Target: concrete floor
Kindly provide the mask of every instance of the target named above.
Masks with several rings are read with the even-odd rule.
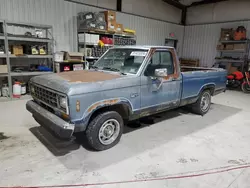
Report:
[[[239,92],[228,91],[224,94],[215,97],[210,112],[203,117],[191,114],[181,109],[163,114],[157,117],[155,124],[147,125],[139,129],[126,129],[121,141],[116,147],[104,152],[92,152],[85,149],[84,141],[80,139],[76,142],[59,142],[38,125],[25,109],[25,100],[0,103],[0,131],[9,138],[0,141],[0,187],[13,186],[25,186],[68,185],[87,184],[91,187],[102,188],[149,187],[180,187],[225,188],[250,187],[250,151],[249,147],[250,139],[250,96]],[[105,183],[100,185],[95,183]]]

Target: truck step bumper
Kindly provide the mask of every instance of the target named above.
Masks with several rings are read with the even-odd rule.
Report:
[[[75,125],[65,121],[52,113],[43,108],[33,101],[28,101],[26,104],[26,109],[30,112],[31,112],[35,120],[42,126],[50,130],[58,136],[59,138],[64,139],[69,139],[71,138],[74,131]]]

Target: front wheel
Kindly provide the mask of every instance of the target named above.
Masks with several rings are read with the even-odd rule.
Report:
[[[242,91],[245,93],[250,93],[250,85],[245,81],[244,81],[241,86]]]
[[[86,132],[86,136],[89,146],[93,149],[99,151],[106,150],[114,146],[119,142],[123,132],[124,123],[122,118],[119,113],[118,113],[114,111],[108,111],[100,114],[93,119],[92,120],[88,126]]]
[[[211,94],[209,90],[206,90],[202,92],[199,97],[197,101],[192,106],[192,111],[195,113],[203,116],[204,115],[209,111],[211,104]]]

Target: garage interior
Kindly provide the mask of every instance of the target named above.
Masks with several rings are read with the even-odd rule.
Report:
[[[241,0],[143,0],[137,1],[125,0],[1,0],[0,13],[0,154],[0,188],[15,187],[117,187],[197,187],[208,188],[212,187],[247,188],[250,184],[250,152],[248,144],[250,140],[249,96],[250,88],[248,79],[249,65],[250,2]],[[203,116],[194,114],[185,108],[179,108],[154,115],[145,122],[141,122],[139,127],[125,126],[121,140],[116,146],[104,151],[96,152],[89,149],[82,135],[78,135],[75,140],[65,141],[60,140],[37,123],[26,109],[26,102],[32,99],[30,94],[29,81],[32,77],[39,75],[48,75],[63,72],[88,69],[111,47],[126,45],[171,46],[175,48],[180,61],[180,66],[214,68],[221,68],[227,70],[229,87],[226,92],[213,97],[210,111]],[[238,79],[233,75],[240,71],[242,77]],[[107,15],[112,17],[112,22],[106,21]],[[96,17],[95,22],[91,17]]]

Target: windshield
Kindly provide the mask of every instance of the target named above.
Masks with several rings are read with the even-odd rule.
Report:
[[[147,55],[148,50],[138,49],[127,49],[123,48],[125,49],[111,49],[101,58],[95,63],[93,67],[98,69],[120,72],[124,74],[130,73],[128,74],[136,74],[138,71],[144,60],[146,55]]]

